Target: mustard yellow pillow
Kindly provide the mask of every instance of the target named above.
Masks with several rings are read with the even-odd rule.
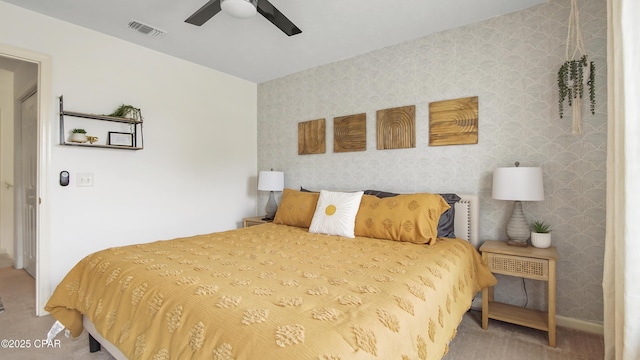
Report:
[[[309,228],[316,208],[319,196],[319,193],[303,192],[291,189],[284,189],[280,204],[277,211],[273,223],[306,228]]]
[[[356,216],[355,227],[355,235],[359,236],[427,244],[435,244],[438,232],[437,228],[440,215],[450,207],[446,201],[438,194],[420,193],[416,194],[406,194],[382,199],[372,195],[363,195],[360,206]]]

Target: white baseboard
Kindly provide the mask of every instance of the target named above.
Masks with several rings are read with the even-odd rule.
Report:
[[[556,320],[557,326],[565,327],[586,332],[600,335],[604,335],[604,329],[603,324],[595,323],[573,318],[557,315]]]

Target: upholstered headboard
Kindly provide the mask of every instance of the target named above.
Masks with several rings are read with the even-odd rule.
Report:
[[[477,248],[480,246],[479,231],[479,211],[478,196],[474,194],[457,194],[460,196],[461,200],[455,204],[455,236],[468,241]]]

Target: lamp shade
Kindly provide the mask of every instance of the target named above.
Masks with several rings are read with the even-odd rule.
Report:
[[[232,16],[238,18],[249,18],[255,15],[257,11],[256,4],[257,6],[257,0],[222,0],[220,5],[222,10]]]
[[[263,191],[283,191],[284,187],[284,173],[276,171],[259,171],[258,190]]]
[[[543,181],[541,168],[537,167],[504,167],[495,169],[493,175],[493,183],[492,198],[500,200],[531,201],[544,201]]]

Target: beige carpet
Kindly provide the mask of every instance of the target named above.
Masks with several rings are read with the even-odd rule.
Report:
[[[602,336],[561,327],[557,327],[557,348],[548,347],[548,340],[546,332],[506,323],[490,319],[487,331],[481,328],[481,311],[470,311],[464,317],[456,336],[449,346],[449,352],[443,359],[448,360],[463,360],[474,359],[478,360],[501,359],[536,360],[575,360],[604,359],[604,344]]]
[[[0,268],[3,268],[9,266],[13,266],[13,260],[8,254],[4,253],[0,253]]]
[[[481,312],[471,311],[465,315],[455,338],[449,346],[449,353],[445,356],[444,360],[510,360],[514,359],[531,360],[575,360],[602,359],[604,352],[603,340],[602,336],[595,335],[558,327],[557,348],[548,348],[546,333],[540,331],[491,320],[487,331],[480,328]],[[113,360],[111,356],[103,350],[94,354],[89,353],[88,342],[86,333],[75,339],[66,338],[62,333],[55,338],[61,342],[57,348],[35,348],[36,340],[46,339],[47,333],[54,322],[52,316],[36,317],[34,307],[34,280],[26,272],[8,267],[0,268],[0,296],[5,308],[4,312],[0,312],[0,339],[29,340],[31,344],[30,349],[12,349],[0,348],[0,360],[17,360],[28,359],[39,360],[74,359]]]
[[[92,354],[89,353],[88,336],[85,332],[76,339],[67,338],[61,333],[55,339],[60,341],[58,347],[52,348],[36,348],[47,337],[47,333],[55,321],[51,316],[35,317],[35,280],[23,270],[17,270],[12,267],[5,267],[0,269],[0,298],[4,306],[4,311],[0,313],[0,342],[4,339],[19,340],[26,346],[30,342],[30,348],[10,348],[0,347],[0,359],[7,360],[21,360],[25,359],[36,360],[79,359],[108,360],[114,359],[109,354],[103,351]]]

